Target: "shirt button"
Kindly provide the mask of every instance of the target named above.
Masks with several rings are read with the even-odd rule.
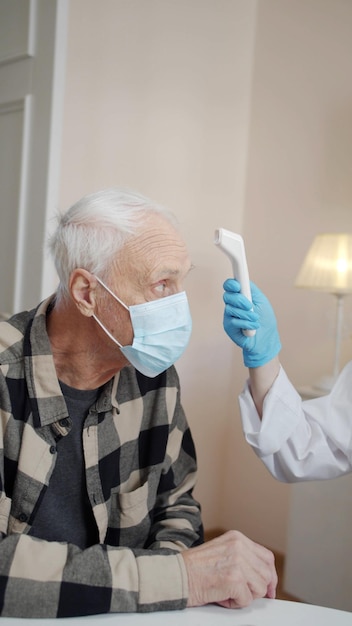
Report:
[[[55,454],[56,452],[56,446],[52,445],[51,445],[49,449],[49,450],[51,454]]]
[[[59,420],[59,425],[62,427],[68,427],[69,423],[69,420],[66,418],[62,418],[64,419]]]
[[[20,513],[19,517],[18,518],[20,522],[26,522],[28,518],[28,516],[24,513]]]

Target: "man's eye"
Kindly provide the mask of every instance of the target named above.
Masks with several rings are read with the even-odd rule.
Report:
[[[163,293],[166,289],[166,282],[160,282],[162,283],[158,283],[155,288],[158,292]]]

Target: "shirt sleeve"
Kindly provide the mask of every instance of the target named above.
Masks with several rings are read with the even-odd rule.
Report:
[[[243,428],[246,440],[274,477],[284,482],[294,482],[298,481],[328,479],[344,475],[352,470],[352,362],[350,362],[341,373],[331,393],[326,396],[304,401],[290,382],[282,367],[264,402],[262,421],[258,415],[247,382],[239,400]]]
[[[160,480],[153,517],[153,523],[150,534],[150,548],[155,549],[163,548],[179,551],[198,545],[204,541],[203,528],[199,504],[192,494],[197,481],[197,464],[195,447],[190,429],[180,401],[180,390],[178,377],[176,372],[173,368],[175,398],[172,402],[172,412],[170,428],[163,469]]]
[[[186,572],[182,557],[178,554],[153,553],[149,550],[133,550],[126,548],[115,548],[104,545],[95,545],[85,550],[81,550],[75,546],[59,542],[49,542],[22,534],[14,534],[3,539],[0,545],[0,612],[2,616],[29,618],[59,618],[118,612],[146,612],[156,610],[181,609],[185,607],[188,593]]]

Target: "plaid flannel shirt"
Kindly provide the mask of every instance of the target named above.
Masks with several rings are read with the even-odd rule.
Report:
[[[69,543],[44,541],[28,534],[50,480],[57,454],[57,440],[70,432],[71,422],[57,377],[46,328],[46,315],[50,302],[50,298],[33,311],[21,313],[0,324],[0,534],[0,615],[23,617],[62,617],[102,613],[179,609],[185,607],[187,599],[187,575],[180,551],[202,542],[202,527],[199,506],[192,495],[196,477],[196,462],[193,442],[181,404],[178,377],[173,367],[154,379],[147,378],[131,367],[125,367],[104,387],[85,420],[82,436],[88,494],[99,532],[100,543],[83,550]]]

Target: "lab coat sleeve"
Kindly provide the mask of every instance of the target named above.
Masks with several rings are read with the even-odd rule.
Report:
[[[327,396],[305,401],[300,396],[291,383],[282,367],[279,374],[264,401],[262,421],[258,415],[247,382],[239,400],[243,429],[246,440],[274,477],[284,482],[327,479],[343,475],[352,470],[352,360],[341,373],[331,393]]]

